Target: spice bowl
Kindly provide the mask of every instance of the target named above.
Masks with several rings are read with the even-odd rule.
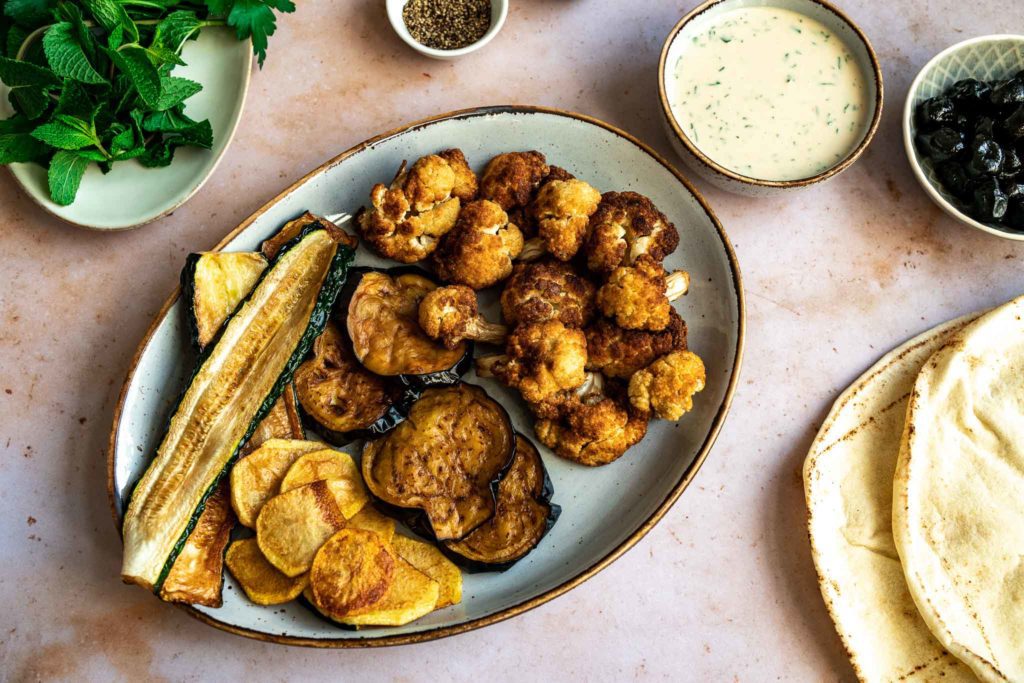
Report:
[[[440,60],[451,60],[467,55],[480,49],[490,42],[502,28],[507,17],[509,6],[509,0],[490,0],[490,24],[485,33],[474,41],[466,45],[450,49],[431,47],[418,41],[409,30],[403,15],[403,9],[412,1],[426,2],[422,0],[386,0],[386,12],[391,26],[402,40],[413,49],[423,55]],[[472,0],[430,0],[430,4],[442,4],[457,5],[474,2]]]
[[[658,69],[659,95],[662,120],[669,141],[684,163],[702,179],[726,191],[745,196],[762,197],[786,195],[837,176],[857,161],[872,140],[880,124],[883,101],[883,79],[880,63],[866,35],[846,14],[826,0],[707,0],[685,15],[671,30],[662,47]],[[745,108],[752,101],[769,102],[756,88],[746,88],[749,83],[772,84],[774,104],[797,102],[804,112],[815,112],[815,123],[831,137],[832,123],[826,113],[831,110],[844,122],[834,131],[843,141],[819,159],[811,150],[810,142],[792,154],[794,165],[776,175],[753,164],[753,155],[771,147],[763,142],[800,130],[790,111],[775,111],[770,121]],[[791,94],[787,88],[809,83],[811,71],[800,72],[793,78],[773,72],[769,64],[789,69],[791,55],[802,55],[819,33],[835,52],[828,59],[838,61],[833,78],[813,79],[815,86],[847,85],[857,98],[854,104],[841,93],[808,91]],[[782,37],[767,45],[758,33],[714,34],[714,28],[724,26],[741,11],[749,17],[756,13],[772,12],[792,19],[776,17],[779,27],[789,21],[808,22],[779,28]],[[707,110],[745,116],[727,134],[720,125],[724,121],[707,119],[697,126],[696,113]],[[708,138],[740,140],[740,128],[751,129],[751,135],[744,134],[745,144],[733,143],[732,157],[727,160],[709,142]],[[737,72],[735,65],[752,66],[756,73],[721,78]],[[705,50],[706,57],[692,51],[707,45],[717,46],[717,52]],[[806,57],[792,57],[819,68],[809,52]],[[845,104],[857,113],[856,120],[847,121]],[[715,132],[701,139],[700,130],[707,132],[710,124]],[[746,20],[737,21],[731,30],[740,31]],[[854,65],[859,78],[846,75]],[[717,104],[705,103],[702,98],[717,98]],[[699,79],[701,90],[689,90]]]
[[[915,110],[921,102],[944,92],[958,81],[969,78],[984,81],[1002,80],[1024,70],[1024,36],[1011,34],[982,36],[966,40],[943,50],[925,65],[910,86],[902,118],[905,151],[914,174],[922,187],[935,204],[954,219],[975,229],[1010,240],[1024,241],[1024,234],[1001,225],[979,221],[962,210],[962,203],[942,185],[932,161],[919,152],[915,144],[916,131]]]

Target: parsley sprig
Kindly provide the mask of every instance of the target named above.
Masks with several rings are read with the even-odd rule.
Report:
[[[88,163],[97,163],[105,174],[115,162],[134,159],[146,167],[169,166],[178,147],[187,146],[211,149],[214,135],[209,120],[195,121],[185,114],[185,102],[203,88],[199,83],[173,75],[174,68],[185,64],[180,57],[184,44],[209,26],[233,27],[239,40],[250,39],[261,66],[265,60],[268,38],[276,30],[276,13],[294,12],[293,0],[0,0],[0,80],[10,89],[9,100],[16,114],[0,123],[0,165],[21,162],[36,162],[47,166],[50,195],[55,203],[66,206],[74,201]]]

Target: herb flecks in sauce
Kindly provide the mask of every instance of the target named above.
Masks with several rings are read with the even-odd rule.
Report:
[[[673,72],[666,74],[669,102],[680,125],[704,153],[720,165],[748,176],[772,180],[802,179],[829,169],[848,155],[862,138],[867,124],[867,90],[863,72],[845,43],[819,22],[789,10],[766,7],[749,7],[728,11],[706,21],[687,41],[680,41]],[[713,131],[696,140],[695,129]]]

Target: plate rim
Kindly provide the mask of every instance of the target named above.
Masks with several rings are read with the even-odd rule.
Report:
[[[712,223],[725,250],[736,294],[737,316],[737,338],[730,380],[707,435],[693,460],[683,471],[680,478],[650,516],[625,539],[601,558],[566,581],[542,593],[491,614],[461,623],[407,634],[358,638],[313,638],[268,633],[226,623],[187,605],[176,605],[201,622],[225,632],[264,642],[327,649],[373,648],[426,642],[475,630],[510,619],[563,595],[596,575],[631,549],[665,516],[689,485],[707,458],[719,435],[732,403],[739,379],[745,345],[746,321],[745,295],[738,260],[729,238],[714,212],[698,189],[660,154],[648,145],[620,128],[592,116],[568,110],[537,105],[506,104],[475,107],[451,111],[408,123],[367,139],[351,147],[302,176],[258,209],[223,237],[210,251],[218,251],[268,211],[305,183],[348,158],[385,140],[444,121],[507,113],[518,114],[548,114],[572,119],[600,127],[630,142],[663,166],[691,193]],[[115,407],[107,454],[107,495],[113,522],[119,536],[121,531],[114,480],[114,465],[118,432],[128,391],[142,357],[157,328],[180,295],[180,286],[176,286],[159,310],[138,345],[132,358]]]

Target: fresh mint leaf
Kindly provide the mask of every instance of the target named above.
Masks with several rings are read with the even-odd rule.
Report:
[[[84,83],[91,84],[108,84],[107,80],[94,69],[84,51],[75,34],[75,27],[69,22],[63,22],[51,26],[44,35],[43,40],[44,52],[53,72],[60,76]]]
[[[72,151],[58,151],[51,160],[48,172],[48,181],[51,198],[56,204],[63,206],[70,205],[74,200],[80,186],[82,178],[89,163],[89,159]]]
[[[54,114],[63,114],[88,120],[94,117],[96,106],[83,85],[75,81],[68,81],[62,90]]]
[[[15,58],[22,44],[27,38],[29,34],[29,30],[17,25],[11,25],[7,31],[3,55],[11,58]]]
[[[146,116],[142,124],[142,129],[148,132],[172,133],[184,130],[195,126],[197,122],[184,114],[181,107],[177,107],[167,111],[160,111],[152,113]]]
[[[95,65],[99,56],[96,40],[90,29],[86,24],[81,10],[78,5],[67,2],[63,2],[58,5],[57,14],[65,21],[71,23],[74,29],[74,35],[89,61]]]
[[[161,94],[156,109],[159,111],[166,111],[182,103],[186,100],[202,90],[202,85],[194,81],[187,79],[173,76],[161,78]]]
[[[81,0],[98,23],[109,32],[113,32],[118,26],[123,33],[123,38],[130,43],[137,42],[139,38],[138,27],[121,4],[115,0]]]
[[[156,27],[151,47],[161,47],[172,51],[176,53],[180,51],[185,42],[189,39],[196,36],[202,26],[201,22],[194,12],[181,10],[173,12],[160,22]]]
[[[135,147],[135,136],[132,127],[125,127],[115,134],[111,140],[110,145],[110,152],[113,156],[117,157]]]
[[[207,119],[197,123],[193,126],[179,131],[180,140],[185,144],[200,147],[206,149],[211,149],[213,144],[213,135],[212,126]]]
[[[30,133],[34,124],[23,117],[17,115],[5,120],[0,120],[0,164],[33,161],[43,156],[48,150],[46,145],[32,137]]]
[[[35,28],[39,25],[46,23],[56,2],[49,0],[6,0],[3,4],[3,14],[19,25]]]
[[[107,52],[117,67],[126,74],[137,91],[142,101],[148,108],[153,109],[158,105],[161,92],[160,74],[148,57],[145,49],[137,46],[126,46],[118,50]]]
[[[20,87],[10,90],[9,99],[16,111],[22,113],[28,118],[34,120],[45,114],[51,104],[51,100],[46,89],[37,87]]]
[[[145,167],[152,168],[164,167],[169,165],[173,160],[175,146],[172,140],[161,140],[146,150],[138,159],[139,163]]]
[[[232,4],[234,0],[205,0],[205,4],[209,10],[211,15],[222,17],[226,17],[231,10]]]
[[[63,150],[76,150],[94,146],[98,141],[95,132],[91,130],[91,123],[65,115],[56,115],[55,120],[37,127],[31,132],[32,137],[55,148]]]
[[[0,81],[11,88],[19,88],[27,86],[34,87],[58,87],[61,82],[57,75],[49,69],[33,64],[4,57],[0,57]]]
[[[161,46],[152,46],[145,49],[151,60],[157,68],[161,75],[166,75],[162,72],[165,70],[169,71],[174,66],[185,66],[186,64],[176,52]]]

